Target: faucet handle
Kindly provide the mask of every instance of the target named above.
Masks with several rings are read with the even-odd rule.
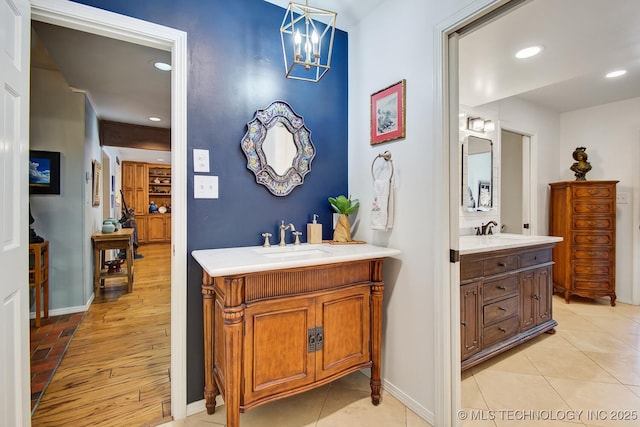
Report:
[[[262,233],[262,237],[266,238],[265,239],[263,246],[264,247],[269,247],[271,246],[269,238],[273,235],[270,233]]]
[[[300,239],[300,235],[303,233],[299,231],[293,231],[292,233],[295,237],[294,245],[299,245],[301,244]]]

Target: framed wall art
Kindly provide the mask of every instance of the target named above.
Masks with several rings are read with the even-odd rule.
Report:
[[[101,164],[97,160],[93,160],[92,163],[92,206],[100,206],[100,191],[101,169]]]
[[[404,138],[406,133],[406,121],[405,117],[406,109],[406,81],[404,79],[371,95],[371,137],[370,141],[371,145]]]
[[[41,151],[35,150],[30,150],[29,186],[29,194],[60,194],[60,152]]]

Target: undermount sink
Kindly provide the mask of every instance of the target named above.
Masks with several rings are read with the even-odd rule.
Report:
[[[255,248],[254,251],[268,258],[298,257],[326,255],[327,252],[318,248],[304,245],[296,246],[298,245],[293,245],[289,246],[284,246]]]

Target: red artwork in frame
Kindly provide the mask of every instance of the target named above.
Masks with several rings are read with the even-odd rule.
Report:
[[[405,117],[406,109],[406,81],[404,79],[371,95],[371,123],[370,127],[371,137],[371,145],[394,140],[404,138],[406,133],[406,121]]]

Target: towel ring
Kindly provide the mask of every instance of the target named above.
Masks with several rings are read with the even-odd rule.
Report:
[[[374,166],[376,162],[379,158],[381,158],[388,162],[391,166],[391,174],[389,178],[390,181],[393,176],[394,172],[393,160],[392,162],[391,157],[391,153],[388,151],[384,151],[386,152],[377,155],[374,159],[371,166],[371,173],[374,180],[376,179],[375,175],[374,174]]]

